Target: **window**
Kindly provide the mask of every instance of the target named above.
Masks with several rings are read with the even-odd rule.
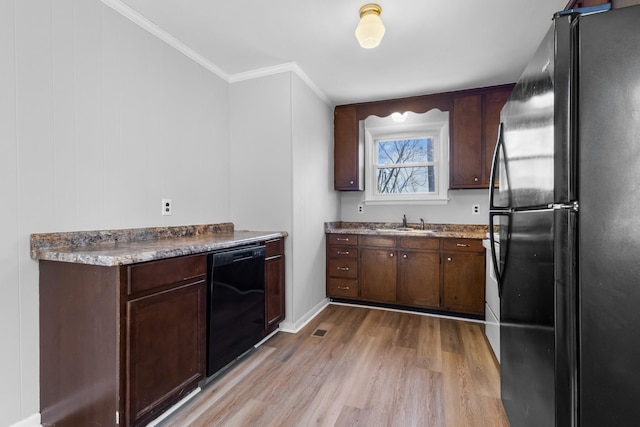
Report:
[[[365,120],[365,150],[367,161],[365,190],[367,203],[447,203],[448,175],[448,113],[436,111],[422,114],[413,114],[404,123],[395,123],[387,118],[370,117]]]
[[[376,167],[377,187],[377,194],[418,193],[435,193],[434,156],[434,142],[432,138],[418,136],[410,139],[378,140],[374,142],[377,161]]]

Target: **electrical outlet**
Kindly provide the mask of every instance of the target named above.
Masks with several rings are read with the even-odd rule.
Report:
[[[474,215],[478,215],[480,212],[480,205],[478,204],[473,204],[472,207],[472,214]]]
[[[162,214],[163,216],[172,215],[172,203],[171,199],[162,199]]]
[[[357,205],[357,213],[362,213],[364,212],[364,208],[362,204],[358,204],[360,205]]]

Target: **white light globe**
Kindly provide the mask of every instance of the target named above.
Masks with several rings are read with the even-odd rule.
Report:
[[[368,49],[377,47],[385,33],[385,28],[380,17],[375,13],[366,13],[361,19],[355,31],[356,37],[361,47]]]

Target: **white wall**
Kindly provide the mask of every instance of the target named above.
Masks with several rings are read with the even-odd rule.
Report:
[[[477,190],[449,190],[449,201],[447,205],[370,205],[364,204],[364,192],[341,192],[341,221],[389,222],[401,222],[404,213],[409,223],[418,223],[421,217],[428,223],[457,224],[488,224],[488,200],[489,194],[488,190]],[[472,214],[472,204],[480,204],[480,212],[477,216]],[[364,206],[364,213],[358,213],[356,207],[361,204]]]
[[[230,93],[230,129],[231,175],[230,184],[233,216],[236,228],[243,229],[290,231],[293,213],[293,204],[291,183],[292,177],[291,92],[289,72],[277,74],[231,84]]]
[[[286,231],[291,235],[286,240],[286,324],[294,324],[325,298],[324,263],[324,245],[323,222],[338,219],[339,196],[332,189],[331,161],[332,157],[332,109],[326,105],[292,72],[284,72],[279,74],[233,83],[231,87],[231,192],[233,216],[237,228]]]
[[[228,84],[96,0],[9,0],[0,2],[0,160],[0,181],[3,206],[0,224],[0,377],[0,425],[10,425],[39,412],[38,275],[37,262],[29,258],[29,233],[39,232],[140,227],[219,222],[231,220],[229,185],[229,91]],[[161,197],[173,198],[174,215],[166,217],[160,215]]]
[[[296,75],[292,73],[293,137],[293,194],[294,208],[292,244],[291,254],[295,262],[293,280],[294,290],[293,317],[286,321],[297,324],[321,301],[326,297],[325,266],[325,247],[324,222],[337,220],[339,216],[339,194],[333,190],[333,110],[316,97],[306,84]]]

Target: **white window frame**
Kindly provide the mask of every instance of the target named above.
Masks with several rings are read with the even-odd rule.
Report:
[[[405,124],[401,123],[375,127],[364,126],[365,141],[365,157],[366,161],[365,174],[365,203],[370,204],[448,204],[449,170],[449,125],[448,121],[433,122],[416,124]],[[413,193],[381,194],[377,193],[377,174],[376,141],[384,140],[416,139],[417,138],[431,138],[434,142],[434,166],[436,178],[436,189],[434,193]]]

